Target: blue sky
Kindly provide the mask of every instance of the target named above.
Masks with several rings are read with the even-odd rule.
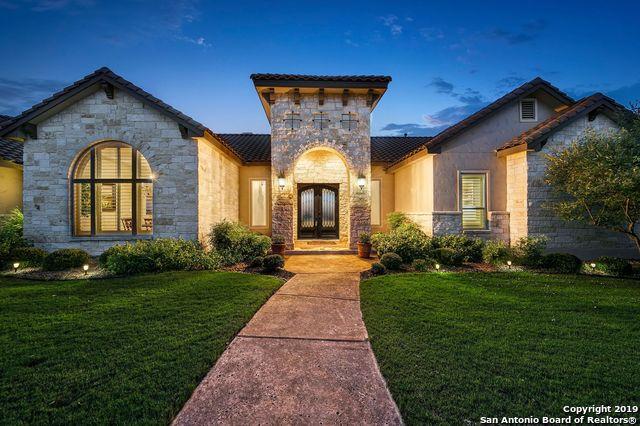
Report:
[[[563,1],[509,2],[325,1],[321,2],[259,1],[208,2],[196,0],[107,2],[92,0],[0,0],[0,48],[4,55],[0,71],[0,113],[14,115],[101,66],[106,66],[217,132],[269,132],[268,123],[248,76],[255,72],[326,74],[385,74],[394,77],[390,87],[372,117],[372,134],[433,134],[527,80],[540,75],[576,98],[600,90],[624,104],[640,99],[640,2]]]

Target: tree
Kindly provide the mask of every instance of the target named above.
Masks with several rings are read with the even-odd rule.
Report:
[[[633,107],[633,114],[624,117],[622,130],[598,131],[590,129],[566,148],[547,155],[548,167],[546,171],[545,182],[550,186],[555,196],[548,204],[552,211],[562,219],[581,222],[623,233],[629,237],[640,253],[640,231],[637,225],[640,220],[640,110]]]

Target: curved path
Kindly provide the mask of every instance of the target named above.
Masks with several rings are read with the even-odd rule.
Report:
[[[354,256],[340,255],[303,256],[290,256],[285,268],[297,274],[277,291],[255,315],[233,341],[195,391],[174,421],[175,425],[246,424],[402,424],[400,415],[380,373],[368,340],[359,305],[359,272],[369,267],[368,263]]]

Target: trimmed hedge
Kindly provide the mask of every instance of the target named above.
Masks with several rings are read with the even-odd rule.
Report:
[[[23,213],[17,208],[11,211],[8,215],[0,220],[0,268],[2,268],[11,262],[11,254],[16,248],[28,246],[23,237]]]
[[[386,273],[386,269],[384,265],[378,262],[376,262],[371,265],[371,269],[370,270],[373,275],[382,275]]]
[[[271,238],[251,231],[245,226],[236,222],[230,222],[225,220],[212,226],[209,236],[209,241],[212,247],[219,255],[222,261],[225,265],[229,265],[241,262],[247,262],[258,256],[266,256],[271,246]]]
[[[543,256],[541,263],[541,267],[555,273],[577,274],[581,270],[582,262],[578,257],[568,253],[552,253]]]
[[[67,248],[65,249],[60,249],[48,254],[44,259],[42,266],[44,270],[53,271],[59,271],[82,266],[83,265],[88,263],[90,259],[90,255],[84,250],[72,248]]]
[[[158,272],[180,270],[205,270],[218,268],[221,262],[217,254],[212,252],[206,252],[199,242],[179,239],[156,239],[152,240],[140,240],[133,243],[128,243],[111,247],[100,256],[100,265],[114,274],[127,275],[149,272]]]
[[[416,259],[427,257],[431,249],[431,239],[420,229],[418,225],[407,219],[387,233],[377,233],[372,236],[372,245],[379,256],[389,253],[396,253],[402,258],[404,262],[410,263]]]
[[[603,273],[608,275],[619,276],[631,275],[633,271],[631,263],[628,260],[620,258],[605,256],[603,256],[596,259],[592,262],[596,264],[596,270]]]
[[[384,253],[380,258],[380,263],[390,270],[399,270],[401,266],[403,261],[402,257],[397,254],[392,252]]]
[[[425,272],[433,270],[435,268],[436,262],[434,259],[426,258],[428,259],[416,259],[413,263],[412,265],[415,271],[421,272]]]
[[[511,258],[511,251],[509,247],[502,241],[487,241],[483,250],[483,258],[484,262],[489,263],[495,265],[499,264],[504,263]]]
[[[514,259],[514,263],[520,265],[532,268],[536,268],[540,266],[542,262],[544,249],[546,248],[547,240],[545,237],[531,237],[527,236],[519,239],[513,247],[512,252]]]
[[[263,258],[263,268],[267,271],[274,271],[284,267],[285,260],[281,255],[277,254],[271,254],[273,255],[268,255]]]
[[[483,256],[483,249],[485,245],[484,241],[478,238],[473,239],[466,236],[458,234],[449,234],[451,235],[436,236],[431,239],[433,249],[444,248],[452,249],[461,256],[464,262],[482,262]]]
[[[464,258],[462,253],[456,251],[450,248],[443,248],[445,247],[436,249],[431,252],[431,256],[439,263],[448,266],[461,266]]]
[[[19,262],[23,266],[39,267],[43,265],[44,260],[47,256],[48,252],[42,249],[34,247],[18,247],[13,250],[10,257],[12,262]]]

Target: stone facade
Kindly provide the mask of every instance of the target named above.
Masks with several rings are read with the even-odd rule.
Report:
[[[108,99],[103,91],[99,90],[45,120],[38,125],[38,140],[26,140],[24,148],[24,175],[23,190],[25,237],[35,242],[37,246],[50,250],[66,247],[78,247],[97,255],[112,245],[131,237],[113,236],[73,237],[70,221],[69,178],[75,159],[90,146],[101,141],[120,141],[137,148],[147,160],[157,178],[153,186],[154,228],[153,237],[180,237],[192,240],[198,236],[198,197],[196,188],[198,184],[198,161],[197,144],[191,139],[183,139],[175,122],[122,91],[116,90],[114,99]]]
[[[370,116],[371,108],[366,103],[366,96],[354,94],[349,96],[347,105],[344,106],[340,95],[327,94],[321,107],[317,94],[301,94],[299,105],[295,104],[292,93],[278,93],[274,103],[271,107],[271,146],[272,196],[272,233],[283,236],[289,248],[293,247],[296,234],[296,205],[297,183],[294,172],[297,163],[307,151],[320,148],[334,153],[344,161],[348,174],[348,180],[340,191],[340,205],[348,204],[348,242],[354,248],[360,232],[370,232],[370,195],[369,191],[371,175],[370,132]],[[354,114],[353,119],[357,120],[354,130],[343,129],[341,125],[342,114]],[[299,128],[292,129],[287,119],[292,112],[299,115]],[[327,119],[326,128],[321,129],[314,120],[319,118],[319,112],[324,112],[323,119]],[[365,177],[367,183],[362,191],[356,184],[359,176]],[[278,184],[278,177],[284,177],[286,183],[282,190]],[[322,181],[323,175],[318,173],[317,180]]]
[[[527,192],[528,208],[527,227],[528,235],[538,235],[548,237],[548,250],[559,251],[568,251],[585,258],[604,254],[622,256],[630,256],[635,255],[634,247],[629,239],[620,233],[609,231],[584,224],[564,221],[556,217],[545,205],[553,196],[548,185],[544,181],[544,175],[546,168],[546,160],[545,155],[557,149],[561,149],[577,139],[589,127],[601,131],[605,131],[616,128],[616,124],[604,115],[600,114],[591,123],[585,116],[553,134],[540,152],[527,152]]]

